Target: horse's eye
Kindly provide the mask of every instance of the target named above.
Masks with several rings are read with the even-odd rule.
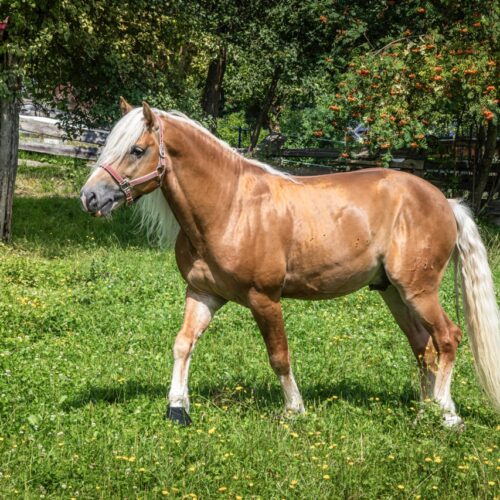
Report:
[[[137,146],[133,146],[130,153],[131,154],[138,158],[144,154],[144,149],[141,148]]]

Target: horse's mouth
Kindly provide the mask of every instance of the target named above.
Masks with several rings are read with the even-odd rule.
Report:
[[[95,217],[109,217],[114,210],[123,204],[123,198],[116,199],[108,199],[100,208],[100,209],[91,214]]]

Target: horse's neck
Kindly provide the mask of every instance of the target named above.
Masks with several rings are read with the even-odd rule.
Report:
[[[163,191],[182,229],[195,247],[201,250],[206,241],[207,233],[223,225],[238,190],[238,184],[242,166],[240,158],[228,151],[216,141],[188,124],[174,122],[170,127],[167,123],[166,141],[172,167],[165,179]]]

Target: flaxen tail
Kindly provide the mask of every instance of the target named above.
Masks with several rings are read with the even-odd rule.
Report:
[[[487,253],[469,209],[455,200],[449,200],[457,222],[458,230],[458,237],[456,246],[461,270],[461,278],[465,316],[471,346],[480,383],[496,408],[500,411],[500,317],[496,299],[493,281],[487,258]]]

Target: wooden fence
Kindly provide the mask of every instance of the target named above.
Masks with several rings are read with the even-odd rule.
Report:
[[[84,130],[78,135],[70,139],[67,135],[59,126],[59,121],[52,118],[20,115],[20,126],[19,124],[20,138],[19,149],[27,151],[37,152],[83,159],[88,160],[95,160],[109,133],[107,130]]]

